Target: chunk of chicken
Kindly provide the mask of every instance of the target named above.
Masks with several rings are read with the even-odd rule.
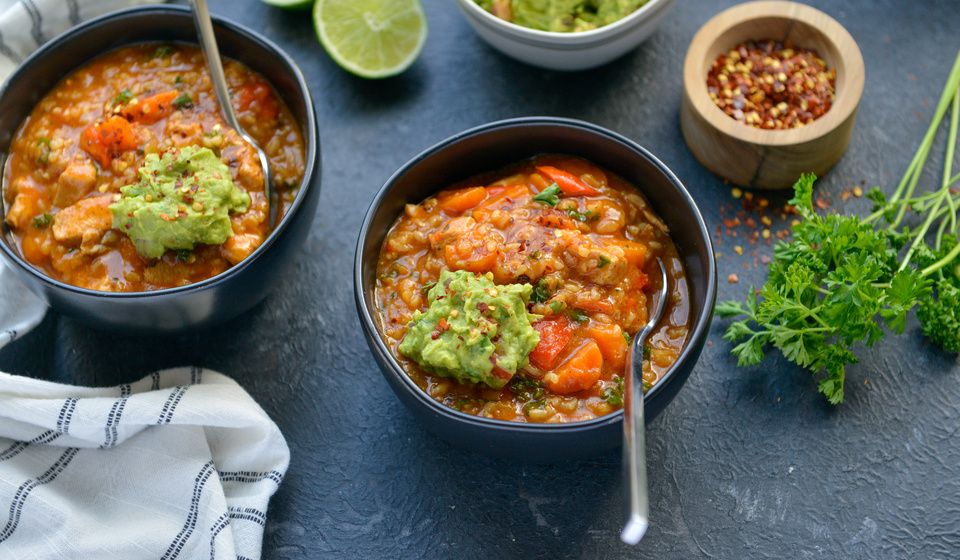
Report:
[[[226,242],[221,247],[221,255],[232,264],[236,264],[242,261],[248,256],[261,244],[263,240],[262,236],[254,233],[246,233],[242,234],[235,234],[228,238]]]
[[[183,147],[189,145],[200,143],[204,132],[200,123],[169,119],[165,128],[165,133],[166,137],[171,139],[172,143],[177,147]]]
[[[61,208],[65,208],[75,203],[91,192],[96,185],[97,171],[92,162],[86,159],[79,159],[71,162],[60,175],[57,182],[57,187],[53,201],[55,205]]]
[[[578,232],[564,230],[562,237],[566,243],[563,259],[566,265],[581,275],[586,277],[596,284],[613,286],[619,284],[625,277],[627,270],[627,262],[623,249],[617,246],[601,244]]]
[[[5,218],[6,222],[15,228],[25,228],[36,213],[36,197],[23,193],[19,193],[14,198],[13,202],[9,207]]]
[[[104,234],[112,228],[112,214],[109,207],[113,197],[107,196],[99,196],[80,200],[76,203],[61,210],[55,215],[52,228],[54,238],[59,242],[66,245],[75,246],[79,245],[82,252],[92,252],[95,246],[99,244]]]

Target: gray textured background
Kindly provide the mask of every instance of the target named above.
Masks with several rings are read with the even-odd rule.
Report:
[[[289,474],[270,506],[264,558],[659,558],[960,558],[960,370],[955,359],[925,344],[913,322],[905,335],[862,355],[864,361],[850,370],[846,403],[835,409],[824,403],[809,375],[774,357],[755,370],[736,370],[717,324],[697,368],[676,400],[653,424],[649,439],[652,529],[640,547],[632,551],[617,541],[621,518],[619,455],[614,454],[586,462],[529,467],[460,452],[424,432],[393,396],[367,351],[354,310],[350,273],[358,227],[368,202],[389,174],[419,150],[467,127],[506,117],[542,114],[582,118],[624,133],[645,145],[671,166],[698,200],[711,230],[720,222],[720,205],[732,202],[728,188],[694,162],[679,133],[680,70],[686,46],[697,28],[731,1],[681,0],[655,35],[638,51],[597,71],[562,75],[523,66],[495,53],[470,31],[452,0],[424,0],[431,33],[422,57],[406,75],[385,82],[367,82],[348,76],[329,61],[317,43],[307,14],[281,12],[252,1],[214,0],[211,10],[262,31],[293,55],[310,81],[321,118],[324,165],[321,210],[301,260],[262,307],[218,329],[171,338],[127,338],[92,331],[51,313],[35,332],[0,352],[1,370],[73,383],[107,385],[133,380],[159,367],[197,363],[233,375],[263,405],[284,431],[293,453]],[[812,1],[846,26],[861,45],[867,68],[866,90],[850,151],[818,187],[839,208],[865,210],[865,201],[840,202],[839,193],[857,184],[878,184],[891,191],[922,135],[960,41],[960,8],[956,1]],[[763,269],[744,270],[765,249],[737,257],[726,239],[718,246],[722,298],[742,297],[748,283],[762,282]],[[731,271],[740,274],[741,284],[725,283]]]

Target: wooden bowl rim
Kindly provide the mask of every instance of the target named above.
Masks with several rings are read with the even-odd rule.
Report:
[[[856,111],[863,92],[865,75],[863,57],[857,43],[845,28],[825,12],[801,3],[781,0],[761,0],[738,5],[718,13],[701,27],[690,43],[684,63],[684,89],[691,106],[710,126],[728,136],[744,142],[764,146],[786,146],[806,143],[828,135],[842,125]],[[791,20],[816,29],[832,44],[839,56],[838,70],[841,66],[850,79],[837,93],[833,104],[828,112],[810,124],[795,129],[771,130],[756,128],[737,121],[726,114],[710,99],[706,86],[706,79],[701,70],[708,55],[708,48],[738,27],[749,21],[763,18],[778,18]]]

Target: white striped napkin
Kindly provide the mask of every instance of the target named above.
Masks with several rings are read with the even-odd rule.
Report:
[[[137,382],[110,388],[73,387],[0,373],[0,558],[45,560],[52,559],[259,559],[268,501],[281,482],[289,462],[289,450],[276,425],[242,388],[224,375],[198,368],[182,368],[157,372]]]

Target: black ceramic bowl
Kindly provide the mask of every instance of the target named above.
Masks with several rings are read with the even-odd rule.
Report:
[[[320,162],[319,141],[313,105],[305,80],[294,62],[274,44],[251,30],[219,18],[213,18],[221,55],[239,60],[268,79],[288,105],[302,128],[306,150],[306,167],[303,182],[292,206],[264,243],[245,260],[217,276],[191,285],[149,292],[115,293],[86,290],[54,280],[22,259],[4,224],[0,253],[20,280],[56,310],[96,327],[139,332],[170,332],[217,323],[242,313],[261,301],[288,265],[298,254],[313,219],[319,196]],[[10,145],[13,135],[38,101],[66,75],[101,54],[122,46],[149,41],[176,41],[196,43],[196,31],[188,8],[170,6],[148,6],[115,12],[87,22],[48,43],[27,59],[0,90],[0,164]]]
[[[367,341],[388,383],[407,407],[432,431],[454,444],[496,455],[539,462],[588,457],[615,447],[621,442],[622,411],[588,421],[565,424],[523,424],[468,415],[437,402],[418,387],[405,372],[385,344],[374,298],[376,264],[385,236],[407,203],[418,203],[451,183],[542,153],[560,153],[583,157],[612,171],[639,187],[668,227],[685,266],[692,300],[690,338],[674,366],[645,396],[646,417],[649,422],[674,398],[695,365],[708,333],[716,295],[716,271],[711,239],[696,204],[676,176],[647,150],[619,134],[585,122],[557,118],[533,117],[496,122],[458,134],[421,153],[401,168],[385,183],[367,212],[359,235],[354,274],[356,303]]]

